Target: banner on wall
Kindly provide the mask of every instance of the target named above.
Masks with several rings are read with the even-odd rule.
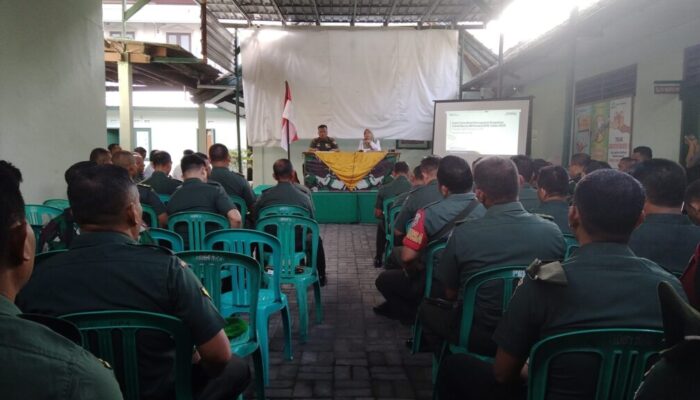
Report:
[[[575,128],[573,134],[573,153],[587,153],[595,160],[607,162],[615,169],[621,158],[630,156],[631,147],[632,122],[632,111],[633,97],[620,98],[605,100],[589,104],[577,105],[575,111]]]

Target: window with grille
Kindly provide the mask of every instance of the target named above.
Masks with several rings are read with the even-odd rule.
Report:
[[[576,104],[582,104],[594,102],[606,99],[629,96],[634,96],[636,93],[637,71],[637,66],[636,64],[578,81],[576,84]]]
[[[191,50],[190,44],[191,40],[191,35],[188,33],[167,33],[166,40],[168,44],[173,44],[178,45],[187,51]]]

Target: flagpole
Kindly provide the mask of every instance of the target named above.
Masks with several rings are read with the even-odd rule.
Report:
[[[289,128],[290,122],[288,118],[287,120],[286,127],[286,132],[287,152],[287,159],[291,161],[290,137],[289,130]],[[288,83],[289,82],[285,81],[285,85],[286,93],[288,90]]]

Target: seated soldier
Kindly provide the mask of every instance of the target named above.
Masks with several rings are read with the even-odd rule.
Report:
[[[140,202],[153,208],[158,220],[158,226],[163,227],[167,227],[167,215],[165,206],[151,187],[143,184],[137,184],[137,188],[139,193]],[[112,160],[113,164],[125,169],[128,173],[132,181],[136,182],[135,178],[138,172],[136,161],[132,153],[120,150],[112,154]]]
[[[574,257],[560,264],[534,265],[529,268],[521,284],[515,291],[509,306],[492,338],[498,345],[498,350],[493,364],[467,356],[451,356],[445,359],[437,382],[441,399],[525,399],[523,383],[524,366],[532,348],[539,340],[557,334],[579,330],[607,328],[631,328],[660,329],[662,325],[657,289],[660,282],[667,281],[681,294],[682,289],[677,279],[650,260],[636,257],[627,245],[631,232],[643,221],[644,189],[629,175],[615,170],[601,170],[585,176],[577,185],[569,218],[571,227],[581,246]],[[596,360],[586,356],[575,355],[556,358],[550,366],[550,375],[547,399],[595,399],[595,386],[597,382]]]
[[[442,199],[442,195],[438,189],[437,174],[440,158],[436,156],[427,156],[422,159],[420,165],[421,173],[423,177],[423,185],[411,190],[395,220],[394,229],[397,239],[402,240],[406,230],[406,226],[415,215],[418,210],[424,207],[428,204],[438,201]],[[397,268],[399,265],[389,265],[388,268]]]
[[[206,161],[199,156],[194,154],[183,157],[180,163],[184,180],[183,184],[173,193],[167,206],[167,211],[169,215],[181,212],[208,212],[222,215],[228,219],[231,228],[240,228],[242,220],[240,213],[230,199],[221,185],[215,182],[207,182],[208,171]]]
[[[23,311],[58,316],[73,313],[102,310],[136,310],[167,314],[181,319],[189,331],[197,349],[193,366],[193,386],[200,399],[233,399],[247,387],[250,377],[246,361],[231,356],[230,343],[223,330],[224,322],[197,278],[188,266],[169,251],[155,246],[136,245],[139,235],[142,211],[136,186],[122,168],[107,165],[89,168],[78,173],[68,185],[68,196],[76,219],[83,233],[73,241],[69,251],[46,260],[17,298],[17,303]],[[153,334],[140,340],[139,367],[141,399],[173,399],[173,343],[166,338]]]
[[[183,182],[169,177],[172,167],[172,160],[170,154],[165,151],[159,151],[151,156],[151,164],[153,171],[150,176],[150,177],[143,181],[143,184],[151,187],[157,194],[172,195],[175,191]]]
[[[568,169],[569,177],[569,194],[573,195],[575,187],[578,182],[583,176],[584,169],[591,160],[590,154],[582,153],[577,153],[572,155]]]
[[[375,217],[379,220],[377,225],[376,242],[376,250],[374,262],[374,266],[378,268],[382,266],[386,242],[386,237],[384,221],[383,206],[384,201],[395,197],[410,190],[411,184],[408,179],[409,171],[408,165],[404,162],[397,162],[394,166],[392,173],[393,180],[389,183],[384,185],[378,190],[374,213]]]
[[[315,212],[312,200],[305,192],[300,189],[293,183],[294,169],[291,161],[284,159],[279,159],[273,165],[273,178],[277,181],[276,185],[265,190],[258,199],[254,206],[254,219],[258,219],[257,214],[266,207],[274,205],[291,205],[298,206],[305,209],[309,212],[310,218],[315,219]],[[325,254],[322,238],[319,236],[317,256],[317,269],[321,286],[325,286],[327,282]],[[301,249],[301,238],[297,237],[297,247]]]
[[[96,148],[91,151],[89,156],[89,160],[99,165],[108,164],[112,164],[112,156],[110,152],[106,149],[102,148]]]
[[[474,274],[492,267],[507,266],[528,266],[534,259],[547,260],[558,260],[563,258],[565,251],[565,243],[561,232],[555,224],[527,212],[517,200],[519,185],[519,176],[515,164],[509,159],[497,157],[485,157],[475,164],[474,177],[477,198],[487,210],[482,218],[457,226],[448,240],[447,246],[434,273],[445,289],[444,297],[448,300],[459,300],[465,281]],[[470,336],[471,350],[481,354],[494,355],[496,346],[490,339],[501,316],[502,290],[496,285],[487,283],[480,289]],[[452,342],[456,342],[459,331],[461,312],[461,304],[455,309],[444,313],[440,307],[422,304],[419,314],[426,330]]]
[[[394,201],[390,207],[402,206],[407,198],[412,192],[425,184],[423,176],[420,165],[414,167],[409,179],[411,186],[410,190],[402,193],[396,196]]]
[[[473,180],[471,170],[464,160],[455,156],[446,156],[440,160],[439,167],[437,172],[438,188],[443,197],[440,201],[428,205],[418,211],[412,221],[411,227],[403,240],[403,246],[394,247],[400,255],[401,269],[393,269],[382,272],[374,283],[387,301],[374,308],[374,312],[380,315],[401,320],[402,322],[413,323],[418,306],[423,296],[425,284],[425,276],[423,254],[429,243],[448,237],[457,221],[463,222],[482,217],[485,211],[472,192]]]
[[[644,207],[644,211],[646,215],[645,221],[633,232],[629,241],[629,246],[637,256],[650,259],[678,276],[682,273],[700,240],[700,227],[695,226],[688,217],[682,214],[682,209],[686,186],[686,178],[684,169],[678,164],[672,161],[663,159],[653,159],[640,163],[632,174],[643,186],[646,192],[646,201]]]
[[[618,169],[622,172],[628,173],[632,173],[636,165],[636,161],[633,158],[629,157],[624,157],[619,160],[618,165]]]
[[[244,176],[233,172],[229,168],[231,160],[228,148],[224,145],[218,143],[213,145],[209,149],[209,156],[212,167],[211,175],[209,177],[209,182],[218,182],[223,187],[227,194],[237,196],[245,201],[247,209],[252,212],[255,201],[255,196],[250,186]]]
[[[0,353],[3,361],[0,365],[0,384],[3,399],[122,399],[119,386],[110,367],[79,346],[44,326],[20,317],[21,312],[13,303],[17,294],[32,275],[35,250],[34,233],[25,219],[24,202],[19,189],[18,170],[4,161],[0,167]]]
[[[684,209],[687,215],[692,222],[696,225],[700,225],[700,180],[696,180],[687,186],[684,198]]]
[[[533,159],[532,163],[533,169],[533,174],[530,183],[533,188],[537,189],[537,182],[539,177],[539,173],[542,168],[553,165],[552,163],[540,158],[536,158],[538,159]]]
[[[520,186],[518,198],[524,209],[530,212],[539,207],[539,200],[536,189],[531,184],[532,178],[534,174],[534,167],[532,159],[525,155],[511,156],[511,159],[515,164],[517,168],[519,176],[519,184]]]
[[[533,213],[551,217],[560,229],[563,234],[572,234],[568,224],[568,212],[569,208],[568,197],[568,175],[565,169],[560,166],[548,166],[541,169],[538,174],[537,193],[540,203],[539,207]]]

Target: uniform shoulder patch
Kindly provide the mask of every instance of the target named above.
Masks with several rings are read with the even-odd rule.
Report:
[[[561,263],[558,261],[545,264],[537,258],[527,267],[526,272],[532,280],[545,282],[561,286],[568,286],[568,281],[565,272]]]

